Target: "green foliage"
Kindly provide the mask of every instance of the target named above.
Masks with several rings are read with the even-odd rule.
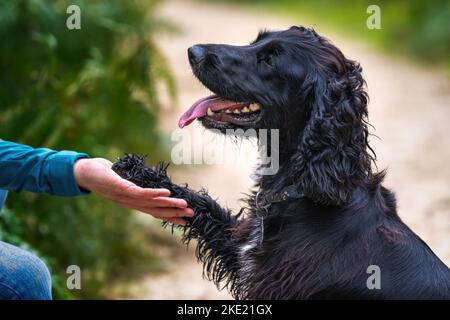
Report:
[[[154,43],[154,34],[167,28],[166,24],[154,17],[153,10],[158,1],[60,0],[0,0],[0,138],[41,147],[73,150],[112,159],[126,151],[143,154],[150,153],[157,157],[161,155],[161,138],[156,129],[159,102],[157,88],[164,84],[172,98],[175,91],[174,82],[163,56]],[[8,210],[0,217],[0,239],[33,250],[46,260],[54,276],[54,294],[56,298],[78,297],[99,298],[109,281],[130,273],[130,266],[148,265],[149,270],[157,264],[146,249],[143,226],[136,222],[133,214],[93,195],[75,198],[61,198],[25,193],[18,195],[10,194],[7,203]],[[65,289],[66,267],[72,264],[80,265],[83,277],[82,291],[69,292]],[[66,7],[76,3],[81,9],[81,30],[66,29]]]
[[[221,1],[251,4],[253,8],[258,7],[267,8],[291,15],[299,20],[299,24],[311,25],[321,30],[325,27],[343,31],[356,36],[363,40],[374,44],[383,49],[408,54],[426,63],[436,63],[447,66],[450,71],[450,0],[411,0],[407,1],[401,0],[260,0],[218,0]],[[366,21],[369,15],[366,11],[369,5],[378,5],[381,10],[381,30],[369,30],[366,26]]]

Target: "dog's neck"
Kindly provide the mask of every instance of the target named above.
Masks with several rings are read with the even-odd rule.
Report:
[[[292,170],[290,165],[290,161],[297,148],[296,144],[291,141],[293,139],[297,140],[298,136],[292,139],[293,135],[289,133],[285,133],[281,130],[278,131],[278,141],[272,141],[270,130],[268,134],[269,136],[267,140],[268,143],[263,146],[259,143],[260,158],[266,158],[270,157],[272,161],[278,161],[278,169],[275,173],[270,170],[266,170],[268,165],[261,165],[256,172],[256,182],[260,189],[266,192],[280,192],[284,188],[295,183],[293,179]],[[275,142],[275,146],[270,142]]]
[[[313,190],[306,188],[311,185],[309,180],[304,183],[301,179],[313,179],[311,168],[307,161],[316,161],[308,158],[305,159],[305,165],[299,166],[295,164],[302,161],[302,157],[309,154],[298,151],[300,147],[299,143],[302,139],[302,133],[297,133],[279,130],[279,136],[278,143],[274,147],[269,143],[262,148],[260,144],[261,158],[265,156],[278,161],[278,169],[276,172],[266,171],[267,165],[261,164],[256,172],[257,191],[276,196],[283,193],[292,186],[295,186],[297,192],[314,201],[329,205],[334,205],[341,206],[350,201],[356,188],[367,183],[372,184],[378,184],[379,182],[374,183],[371,172],[363,166],[354,165],[359,171],[358,178],[365,175],[367,177],[360,181],[356,181],[350,185],[345,186],[348,196],[345,202],[339,202],[332,198],[326,198],[328,190],[322,187],[329,187],[325,185],[318,184]],[[310,172],[306,176],[303,170],[309,167]],[[277,153],[276,157],[273,153]]]

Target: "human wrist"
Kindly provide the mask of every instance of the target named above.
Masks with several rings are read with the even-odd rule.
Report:
[[[89,192],[89,187],[87,182],[87,178],[89,170],[90,159],[88,158],[79,158],[74,162],[73,169],[75,180],[80,189],[85,192]]]

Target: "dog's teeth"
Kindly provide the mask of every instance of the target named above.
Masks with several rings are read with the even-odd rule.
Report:
[[[210,109],[212,108],[208,108],[207,111],[207,115],[209,116],[211,116],[215,113]]]
[[[232,111],[228,109],[227,110],[226,108],[225,113],[232,113]]]
[[[249,108],[251,111],[255,111],[260,110],[260,106],[256,103],[251,103],[253,104],[250,104]]]
[[[241,111],[247,113],[245,112],[250,112],[250,109],[247,107],[245,107],[241,109]]]
[[[235,114],[239,114],[242,112],[238,109],[236,109],[232,112]]]

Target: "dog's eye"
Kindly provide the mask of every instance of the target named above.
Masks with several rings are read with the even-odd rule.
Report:
[[[264,47],[264,49],[259,52],[258,51],[257,59],[259,64],[263,64],[270,67],[275,67],[276,59],[276,58],[282,51],[282,47],[281,49],[277,43],[271,42]]]
[[[262,62],[272,67],[273,65],[273,61],[272,56],[268,56],[264,58],[259,62]]]
[[[271,67],[275,66],[274,65],[274,54],[272,53],[266,53],[258,56],[258,62],[259,64],[263,63]]]

